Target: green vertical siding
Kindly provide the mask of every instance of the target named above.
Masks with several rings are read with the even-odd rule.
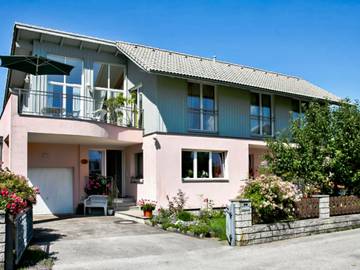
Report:
[[[289,125],[290,117],[291,103],[291,99],[286,97],[276,96],[274,96],[274,100],[275,130],[275,135],[280,133],[287,129]]]
[[[250,93],[241,89],[235,88],[231,88],[223,86],[217,86],[218,104],[218,132],[220,136],[249,137],[249,115],[250,97]]]

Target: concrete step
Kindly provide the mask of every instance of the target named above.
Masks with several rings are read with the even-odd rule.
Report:
[[[126,197],[122,198],[114,198],[113,201],[115,203],[136,203],[134,199],[135,198],[129,197]]]
[[[121,211],[134,210],[138,210],[139,208],[138,206],[134,205],[113,205],[114,210],[117,211]]]
[[[135,222],[145,224],[150,219],[143,216],[143,211],[142,211],[138,208],[136,209],[132,209],[124,211],[115,211],[115,216],[118,217],[128,220],[135,221]]]

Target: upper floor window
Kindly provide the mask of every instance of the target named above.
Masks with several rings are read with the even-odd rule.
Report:
[[[110,90],[124,90],[124,84],[125,72],[124,67],[118,65],[102,63],[94,63],[93,68],[93,84],[95,89]]]
[[[216,131],[216,105],[215,90],[215,86],[189,82],[188,85],[188,95],[187,99],[188,115],[188,126],[190,130],[194,130],[214,132]]]
[[[296,99],[292,99],[291,102],[291,120],[296,120],[300,118],[303,118],[306,110],[308,107],[308,102],[304,101],[301,101]]]
[[[82,78],[83,64],[82,60],[78,59],[55,55],[48,55],[48,58],[53,60],[71,65],[74,67],[71,72],[69,76],[59,75],[47,75],[47,89],[49,93],[47,96],[47,105],[45,109],[44,113],[56,113],[61,116],[65,111],[66,115],[78,116],[80,109],[80,98],[82,86]]]
[[[273,133],[273,125],[272,120],[273,122],[272,103],[272,97],[271,95],[256,93],[251,93],[250,110],[250,129],[252,135],[271,136]]]

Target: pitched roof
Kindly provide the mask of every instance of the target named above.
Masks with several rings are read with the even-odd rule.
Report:
[[[216,61],[212,59],[195,56],[141,45],[124,42],[117,42],[116,44],[118,49],[144,70],[148,72],[158,73],[176,76],[194,78],[215,81],[220,83],[231,84],[239,86],[248,86],[256,88],[271,90],[275,92],[320,99],[327,99],[336,102],[340,100],[340,98],[317,86],[301,78],[258,69],[231,63]]]

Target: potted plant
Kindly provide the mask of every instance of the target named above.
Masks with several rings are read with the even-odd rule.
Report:
[[[153,210],[155,210],[156,205],[156,201],[153,201],[145,199],[141,199],[138,203],[138,204],[143,212],[144,213],[144,217],[151,218],[152,218],[152,214]]]

